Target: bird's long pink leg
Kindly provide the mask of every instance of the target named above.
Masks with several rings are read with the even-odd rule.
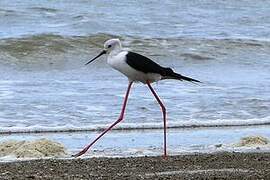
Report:
[[[167,149],[166,134],[166,127],[167,129],[166,124],[166,109],[162,102],[154,90],[150,84],[149,80],[148,82],[147,80],[147,84],[153,95],[154,95],[160,106],[163,114],[164,128],[164,158],[167,158]]]
[[[100,134],[93,142],[86,146],[83,150],[78,153],[72,156],[74,157],[78,157],[82,155],[87,152],[88,149],[97,141],[105,134],[110,130],[117,124],[123,120],[124,116],[124,114],[127,103],[128,98],[132,84],[134,82],[130,82],[127,89],[123,104],[121,113],[117,121],[115,122]]]

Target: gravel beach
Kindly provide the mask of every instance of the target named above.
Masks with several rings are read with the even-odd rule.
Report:
[[[139,157],[117,158],[111,158],[65,159],[46,159],[12,162],[2,162],[0,165],[0,179],[270,179],[270,153],[238,153],[222,152],[224,153],[206,154],[199,154],[172,156],[168,157],[168,159],[164,159],[161,157]]]

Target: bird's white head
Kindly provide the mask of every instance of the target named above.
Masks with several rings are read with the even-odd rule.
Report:
[[[111,39],[107,40],[104,44],[104,48],[101,53],[94,58],[85,64],[86,65],[92,62],[96,59],[104,54],[109,54],[114,52],[117,53],[122,50],[121,41],[118,39]]]
[[[113,51],[120,51],[122,48],[121,43],[119,39],[111,39],[107,40],[104,44],[104,50],[106,50],[106,53],[109,53]]]

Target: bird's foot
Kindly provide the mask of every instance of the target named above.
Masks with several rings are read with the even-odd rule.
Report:
[[[166,159],[167,161],[168,157],[167,155],[163,155],[162,157],[165,161]]]
[[[85,150],[83,150],[76,154],[75,154],[71,156],[76,158],[86,153],[87,150],[83,149]]]

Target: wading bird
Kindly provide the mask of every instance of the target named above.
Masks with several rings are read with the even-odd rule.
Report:
[[[83,150],[73,156],[76,157],[83,155],[92,145],[117,124],[123,120],[126,106],[131,87],[134,82],[140,82],[147,85],[152,93],[159,104],[161,108],[163,114],[164,132],[164,157],[167,157],[166,128],[166,109],[162,102],[152,87],[151,83],[166,79],[174,79],[182,81],[201,82],[197,80],[189,77],[184,76],[173,71],[171,68],[163,67],[156,63],[150,59],[142,55],[129,51],[122,49],[121,43],[119,39],[109,39],[104,44],[104,49],[95,57],[91,60],[84,65],[86,65],[92,62],[104,54],[107,54],[107,63],[113,68],[119,71],[124,74],[128,78],[129,82],[128,86],[124,100],[121,113],[117,121],[116,121],[110,126],[101,133],[93,142],[86,146]]]

